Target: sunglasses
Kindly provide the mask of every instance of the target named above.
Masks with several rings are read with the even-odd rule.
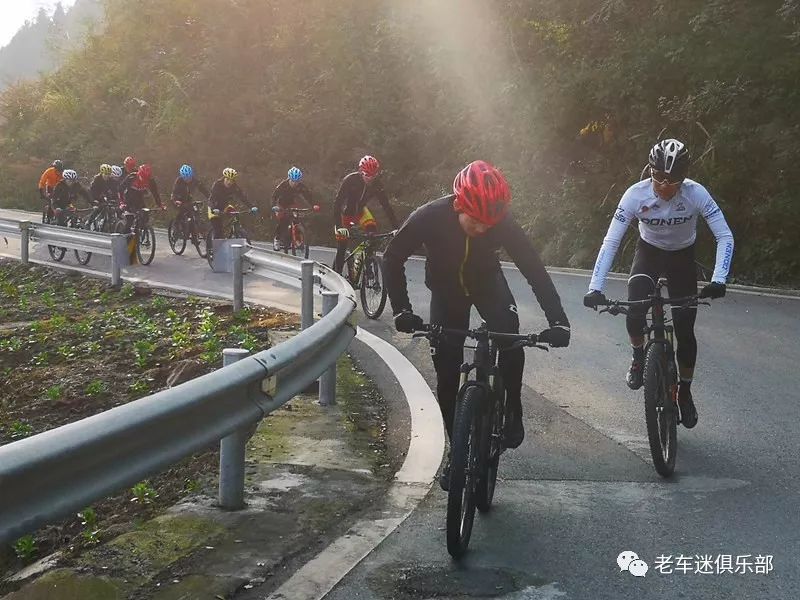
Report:
[[[675,179],[671,178],[670,174],[654,170],[652,167],[650,170],[650,176],[653,182],[659,185],[676,185],[682,183],[684,178]]]

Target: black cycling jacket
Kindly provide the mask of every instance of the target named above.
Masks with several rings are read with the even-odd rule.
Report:
[[[224,186],[224,178],[219,178],[213,183],[208,201],[209,208],[213,209],[224,210],[228,204],[232,202],[235,197],[237,198],[249,207],[252,207],[243,191],[234,181],[230,187]]]
[[[210,196],[210,193],[207,187],[199,180],[195,177],[193,177],[188,181],[184,180],[182,177],[178,176],[175,181],[172,189],[171,198],[173,201],[178,200],[182,202],[186,202],[190,199],[192,194],[195,190],[199,190],[204,195],[207,200]]]
[[[158,206],[162,206],[162,201],[160,196],[155,178],[151,176],[147,184],[147,188],[143,187],[136,171],[134,171],[125,176],[119,185],[119,191],[120,199],[128,203],[143,204],[145,192],[149,190],[153,196]]]
[[[101,174],[97,174],[93,178],[90,184],[89,191],[93,200],[97,202],[107,202],[116,203],[118,198],[119,181],[109,177],[105,180]]]
[[[412,309],[408,294],[404,265],[410,255],[421,246],[426,248],[425,284],[433,293],[461,298],[479,294],[482,286],[493,280],[502,269],[496,252],[502,247],[506,251],[530,285],[551,326],[557,324],[569,325],[558,294],[537,252],[523,230],[510,214],[482,236],[470,238],[465,234],[458,221],[458,215],[452,207],[454,195],[449,195],[420,206],[408,218],[387,247],[383,259],[387,290],[394,314]]]
[[[370,184],[366,184],[358,171],[348,174],[343,180],[335,198],[333,215],[335,228],[341,225],[341,215],[358,217],[364,208],[371,199],[377,199],[387,214],[393,228],[398,228],[397,220],[381,181],[377,179],[373,180]]]
[[[62,180],[54,187],[51,196],[53,206],[61,208],[65,208],[69,205],[74,203],[78,196],[82,196],[86,200],[87,204],[91,204],[92,200],[89,194],[85,188],[77,182],[70,186],[66,181]]]
[[[307,203],[309,207],[313,204],[310,190],[300,181],[293,187],[289,184],[289,179],[285,179],[275,189],[272,196],[272,205],[284,208],[295,206],[298,198],[302,198]]]

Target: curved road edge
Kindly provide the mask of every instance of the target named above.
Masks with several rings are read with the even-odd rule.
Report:
[[[387,366],[394,382],[384,378],[374,381],[384,395],[387,390],[392,395],[397,395],[397,390],[386,389],[398,386],[408,405],[410,422],[410,437],[405,459],[388,491],[383,505],[374,518],[363,519],[352,526],[349,530],[296,572],[269,596],[266,600],[319,600],[329,593],[340,581],[408,518],[430,490],[441,461],[445,446],[444,431],[437,402],[430,388],[418,370],[393,345],[359,327],[353,351],[363,357],[367,353]]]

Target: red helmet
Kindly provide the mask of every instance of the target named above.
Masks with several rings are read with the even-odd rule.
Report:
[[[472,162],[457,174],[453,183],[453,190],[455,194],[454,207],[456,211],[464,213],[482,223],[489,226],[495,225],[503,219],[507,212],[511,201],[511,195],[510,188],[503,174],[495,167],[484,161],[479,160]]]
[[[124,159],[124,163],[123,163],[126,170],[130,172],[136,169],[137,165],[136,159],[131,156],[129,156]]]
[[[379,174],[381,167],[379,162],[374,156],[366,155],[359,160],[359,172],[366,177],[373,178]]]
[[[142,164],[138,169],[138,176],[144,181],[148,181],[152,174],[152,167],[148,164]]]

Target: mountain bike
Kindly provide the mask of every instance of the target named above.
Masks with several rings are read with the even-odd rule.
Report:
[[[70,204],[66,209],[54,208],[52,218],[48,217],[49,223],[45,223],[77,229],[85,229],[86,227],[84,222],[80,215],[93,210],[92,208],[78,209]],[[67,248],[50,245],[48,245],[48,252],[53,260],[60,262],[66,254]],[[92,253],[87,251],[80,251],[74,248],[74,253],[77,261],[82,265],[87,265],[91,258]]]
[[[458,339],[470,338],[477,342],[475,346],[465,346],[475,350],[472,363],[466,362],[460,366],[460,382],[450,443],[450,465],[446,525],[448,553],[455,558],[463,556],[469,545],[476,507],[480,512],[489,512],[493,501],[500,456],[505,449],[502,443],[505,424],[506,404],[505,391],[497,361],[500,352],[526,347],[548,350],[536,334],[515,334],[492,332],[487,329],[486,323],[482,322],[478,328],[469,330],[450,329],[426,324],[421,331],[414,333],[412,337],[423,337],[442,343],[453,343],[447,337]]]
[[[646,300],[632,301],[610,300],[598,306],[606,306],[599,312],[614,315],[628,315],[630,307],[648,308],[648,324],[642,332],[647,338],[643,371],[645,410],[645,418],[651,455],[655,469],[661,477],[670,477],[674,471],[677,453],[677,426],[680,422],[678,399],[678,370],[675,358],[674,343],[674,329],[666,315],[665,306],[671,306],[686,309],[710,303],[700,301],[698,294],[679,298],[669,298],[662,295],[662,290],[667,284],[666,278],[659,278],[653,293]]]
[[[205,243],[201,243],[199,237],[199,211],[198,207],[203,204],[203,201],[191,201],[191,209],[181,212],[182,201],[176,200],[175,204],[179,209],[179,213],[168,223],[168,241],[173,252],[177,255],[181,255],[184,251],[186,247],[187,241],[191,240],[201,258],[206,258]]]
[[[242,211],[230,210],[230,206],[223,211],[225,216],[231,216],[227,229],[226,239],[245,239],[248,246],[252,245],[247,231],[241,223],[241,214],[252,214],[252,211]],[[213,267],[213,251],[214,231],[213,225],[208,228],[205,238],[205,248],[206,256],[209,265]],[[223,214],[219,214],[218,218],[222,218]]]
[[[150,224],[150,208],[143,207],[135,212],[131,212],[123,209],[122,218],[116,225],[116,233],[134,233],[136,240],[136,255],[141,265],[149,265],[152,261],[155,255],[156,247],[156,238],[154,229]]]
[[[287,228],[289,232],[279,232],[278,238],[281,244],[281,248],[276,248],[276,250],[283,250],[284,253],[290,253],[294,256],[301,254],[307,259],[309,258],[310,248],[308,233],[302,220],[302,216],[311,212],[319,212],[320,208],[317,204],[311,208],[293,207],[285,208],[277,206],[273,207],[272,210],[278,220],[282,219],[284,212],[289,212],[291,217]],[[282,234],[286,233],[285,239]]]
[[[347,267],[349,281],[354,289],[360,290],[361,304],[365,315],[371,319],[378,319],[384,310],[387,298],[387,290],[384,284],[383,261],[377,254],[378,249],[382,246],[383,241],[394,236],[396,231],[381,234],[371,233],[362,233],[356,228],[352,228],[350,238],[359,241],[351,252],[345,256],[344,263]]]
[[[112,200],[106,199],[94,203],[94,208],[86,223],[88,229],[99,232],[110,233],[115,231],[116,225],[120,218],[117,209]]]

